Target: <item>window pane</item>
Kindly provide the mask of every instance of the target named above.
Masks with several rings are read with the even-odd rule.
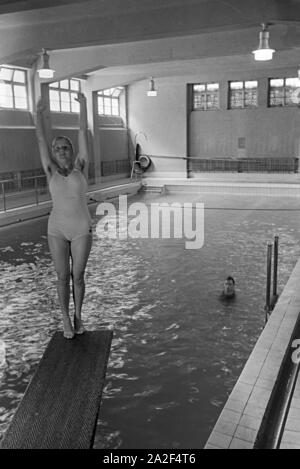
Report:
[[[71,112],[78,113],[80,112],[80,105],[78,101],[76,101],[77,95],[77,93],[71,93]]]
[[[275,87],[283,87],[284,85],[284,80],[282,79],[271,79],[270,81],[270,85],[272,88]]]
[[[60,86],[60,88],[65,89],[69,89],[69,80],[63,80],[59,82]]]
[[[210,91],[215,91],[219,89],[219,84],[217,83],[209,83],[211,84],[207,84],[207,90]]]
[[[299,79],[297,78],[287,78],[286,81],[286,86],[294,88],[294,89],[299,87]]]
[[[59,92],[55,90],[49,90],[49,95],[50,101],[59,101]]]
[[[64,112],[70,112],[71,108],[70,103],[70,93],[66,92],[61,92],[60,95],[61,107],[61,111]]]
[[[0,106],[6,108],[13,108],[12,87],[10,84],[0,83]]]
[[[103,94],[107,96],[109,96],[113,93],[112,92],[111,90],[113,89],[105,89],[107,90],[103,90]]]
[[[237,82],[230,82],[230,89],[235,90],[243,89],[243,82],[239,82],[235,81]]]
[[[196,84],[198,85],[193,85],[193,88],[194,92],[200,92],[205,91],[205,85],[203,84]]]
[[[27,82],[26,81],[25,72],[21,70],[16,70],[14,71],[13,80],[14,82],[23,83]]]
[[[54,90],[50,89],[49,92],[50,106],[50,110],[53,111],[60,111],[60,98],[59,91]]]
[[[70,112],[70,102],[65,101],[61,101],[61,111],[64,112]]]
[[[77,80],[71,79],[70,82],[70,86],[71,90],[78,91],[80,91],[80,82]]]
[[[110,115],[111,113],[111,99],[109,98],[104,98],[104,112],[106,115]]]
[[[24,100],[24,98],[16,97],[15,100],[15,107],[18,109],[27,109],[27,101],[26,97]]]
[[[119,105],[118,100],[114,99],[112,101],[112,115],[117,116],[119,115]]]
[[[243,90],[233,90],[231,91],[230,100],[230,108],[242,108],[244,107]]]
[[[0,74],[0,79],[3,80],[12,81],[13,69],[5,68],[6,67],[1,67]]]
[[[61,101],[64,102],[70,102],[70,94],[67,92],[61,91],[60,93]]]
[[[49,85],[49,86],[54,88],[58,88],[59,84],[58,82],[54,82]]]
[[[245,107],[256,107],[257,105],[257,89],[255,88],[251,88],[253,89],[249,89],[245,90]]]
[[[55,112],[59,112],[60,110],[60,105],[59,101],[50,100],[50,110]]]
[[[250,89],[257,88],[258,84],[258,82],[253,80],[249,81],[246,81],[245,83],[245,87],[246,89]]]
[[[14,85],[14,96],[17,97],[25,98],[26,100],[26,88],[24,86],[18,85]]]
[[[287,78],[286,80],[285,93],[285,104],[290,106],[294,106],[297,105],[297,102],[295,102],[294,94],[297,89],[298,87],[299,89],[299,79],[297,78]]]
[[[194,97],[194,109],[205,110],[206,108],[206,97],[205,93],[201,93],[203,94],[195,94]]]
[[[98,96],[98,113],[99,115],[103,115],[104,113],[104,109],[103,98]]]

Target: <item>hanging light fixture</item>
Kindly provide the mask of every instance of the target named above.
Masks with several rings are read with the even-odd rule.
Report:
[[[149,86],[149,90],[147,92],[147,96],[150,97],[156,97],[157,95],[157,90],[155,90],[155,86],[153,77],[150,78]]]
[[[272,60],[273,54],[275,50],[270,48],[269,43],[269,32],[267,29],[267,24],[263,23],[262,26],[262,30],[260,31],[259,38],[259,44],[258,49],[253,51],[254,56],[255,60],[260,61],[265,61]]]
[[[41,68],[37,70],[40,78],[45,78],[50,79],[48,78],[53,78],[54,74],[54,70],[52,70],[49,66],[49,56],[46,50],[46,49],[43,48],[42,51],[42,64]]]

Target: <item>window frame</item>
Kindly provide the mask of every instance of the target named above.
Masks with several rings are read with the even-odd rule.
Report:
[[[248,80],[230,80],[228,83],[228,107],[227,105],[228,110],[233,110],[252,109],[257,109],[258,107],[258,95],[259,83],[257,79],[250,79]],[[238,106],[232,107],[232,91],[235,91],[231,87],[232,82],[233,83],[242,83],[242,89],[241,87],[242,97],[242,106]],[[247,89],[245,85],[248,82],[256,82],[256,87],[254,87],[256,90],[256,104],[254,105],[246,105],[245,103],[246,99],[246,95]]]
[[[196,83],[192,84],[192,111],[216,111],[220,110],[220,83],[218,82],[204,82],[206,83],[200,82],[202,83]],[[217,107],[208,107],[208,95],[211,91],[207,89],[209,85],[218,85],[217,92],[218,90],[218,103]],[[196,94],[195,90],[195,86],[204,86],[205,88],[203,92],[205,95],[205,103],[204,101],[205,106],[204,108],[200,107],[195,107],[195,94]]]
[[[121,94],[126,90],[123,86],[117,86],[115,87],[109,88],[98,91],[97,92],[97,110],[98,116],[103,117],[112,117],[119,118],[121,117],[120,110],[120,98]],[[106,113],[104,109],[109,107],[105,105],[105,99],[109,99],[110,103],[109,108],[110,106],[110,113]],[[118,110],[118,114],[114,114],[112,113],[113,107],[113,102],[117,102]],[[102,102],[102,105],[103,113],[100,113],[100,106],[99,102],[101,98]],[[113,96],[117,89],[119,92],[117,96]],[[111,94],[107,94],[110,90]]]
[[[12,78],[11,80],[3,79],[1,78],[0,80],[2,83],[11,85],[12,89],[12,100],[13,106],[11,107],[4,107],[0,105],[0,110],[18,111],[23,112],[27,112],[30,110],[29,107],[28,81],[27,70],[19,67],[14,67],[3,64],[1,64],[0,69],[8,69],[13,71]],[[16,107],[15,103],[16,99],[14,88],[15,85],[20,86],[21,86],[25,89],[25,93],[26,97],[22,99],[26,99],[26,108],[24,108]],[[13,80],[15,72],[23,72],[25,78],[24,83],[20,82],[17,82]]]
[[[72,94],[76,94],[81,91],[81,81],[77,78],[67,78],[62,80],[49,83],[49,102],[50,112],[54,113],[65,114],[73,114],[78,115],[80,111],[80,108],[78,104],[78,111],[72,110],[72,100],[71,98]],[[55,100],[56,103],[59,103],[59,109],[51,109],[51,98],[50,91],[57,91],[59,94],[59,100]],[[64,102],[61,97],[61,93],[68,93],[69,97],[69,102],[70,110],[62,110],[62,102]],[[71,81],[78,82],[79,86],[79,90],[73,90],[71,87]],[[60,83],[68,81],[68,87],[62,87]]]
[[[268,79],[268,107],[271,108],[293,108],[298,107],[298,104],[293,102],[286,103],[287,95],[287,89],[288,85],[286,85],[286,80],[293,79],[298,79],[298,77],[294,76],[296,77],[273,77]],[[283,103],[281,104],[271,104],[271,88],[272,90],[271,84],[271,80],[283,80],[283,86],[280,88],[283,88],[283,97],[282,95]],[[298,88],[300,88],[300,81],[299,79],[299,84]],[[295,90],[297,89],[296,87]]]

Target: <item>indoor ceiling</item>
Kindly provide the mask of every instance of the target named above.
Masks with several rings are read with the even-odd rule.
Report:
[[[108,82],[113,79],[113,85],[134,81],[150,76],[169,76],[196,73],[199,68],[230,69],[248,69],[261,66],[253,61],[251,51],[258,47],[258,34],[262,21],[270,24],[270,42],[277,52],[272,63],[274,68],[295,67],[300,63],[300,0],[59,0],[0,0],[0,63],[31,67],[35,65],[43,47],[50,52],[51,65],[56,71],[56,79],[87,74],[97,78],[101,77]]]

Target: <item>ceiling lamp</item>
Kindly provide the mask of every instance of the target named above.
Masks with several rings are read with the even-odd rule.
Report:
[[[45,79],[53,78],[54,74],[54,70],[52,70],[49,66],[49,56],[46,50],[43,47],[42,52],[42,64],[41,68],[37,70],[40,78],[47,78]]]
[[[151,76],[149,84],[149,90],[147,92],[147,96],[150,97],[156,97],[157,95],[157,91],[155,89],[154,79]]]
[[[270,48],[269,43],[269,33],[267,29],[267,24],[263,23],[262,26],[262,31],[260,31],[259,38],[259,44],[258,49],[253,51],[254,56],[255,60],[260,61],[265,61],[272,60],[273,54],[275,50]]]

